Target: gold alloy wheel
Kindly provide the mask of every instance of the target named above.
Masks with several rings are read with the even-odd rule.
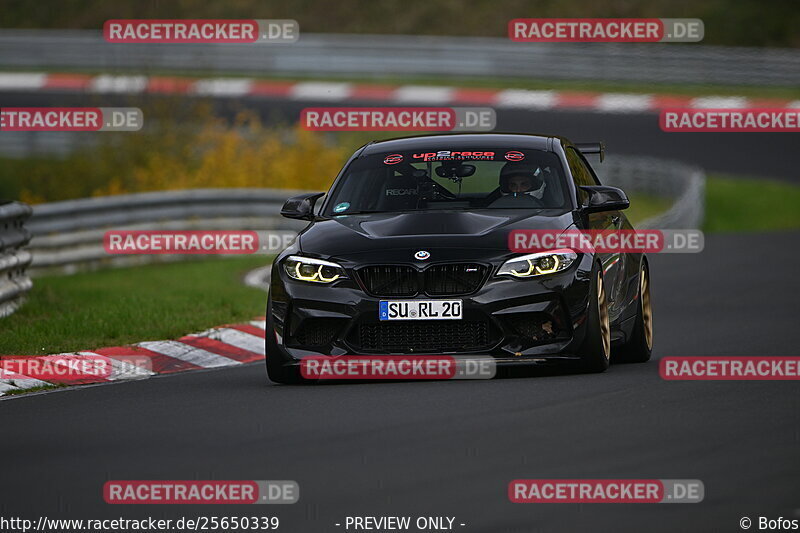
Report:
[[[598,308],[601,336],[602,334],[603,353],[606,359],[610,359],[610,332],[609,315],[603,281],[601,273],[598,272],[597,277],[597,288]]]
[[[649,276],[647,268],[643,266],[640,276],[640,297],[642,309],[642,314],[644,333],[645,339],[648,349],[652,349],[653,335],[653,322],[650,295],[650,291]]]

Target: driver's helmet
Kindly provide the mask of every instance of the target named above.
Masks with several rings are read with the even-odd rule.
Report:
[[[516,195],[528,193],[537,192],[536,196],[541,197],[544,187],[544,181],[541,168],[537,165],[522,161],[523,162],[509,162],[504,165],[500,171],[499,184],[502,193]]]

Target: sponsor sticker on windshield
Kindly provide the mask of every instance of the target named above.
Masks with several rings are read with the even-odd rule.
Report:
[[[412,157],[416,160],[429,161],[471,160],[493,160],[495,157],[495,152],[491,151],[461,151],[441,150],[434,152],[414,153]]]
[[[397,164],[403,161],[403,159],[404,159],[402,154],[391,154],[387,156],[386,156],[384,160],[384,163],[388,165],[392,165]]]

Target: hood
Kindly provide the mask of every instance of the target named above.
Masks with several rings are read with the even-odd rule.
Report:
[[[535,212],[505,209],[501,210],[485,210],[480,212],[452,211],[397,213],[340,216],[316,222],[301,233],[298,240],[302,252],[329,258],[335,258],[357,262],[414,262],[413,255],[416,251],[425,250],[431,254],[431,261],[452,260],[478,260],[509,254],[508,237],[510,231],[517,229],[544,229],[563,230],[574,223],[573,213],[559,210],[546,210]]]

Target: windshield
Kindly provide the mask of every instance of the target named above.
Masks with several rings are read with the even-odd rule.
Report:
[[[342,216],[354,214],[439,210],[516,209],[563,209],[568,199],[561,162],[554,153],[536,150],[486,149],[479,151],[438,151],[386,152],[359,158],[352,162],[332,193],[325,210],[325,216]]]

